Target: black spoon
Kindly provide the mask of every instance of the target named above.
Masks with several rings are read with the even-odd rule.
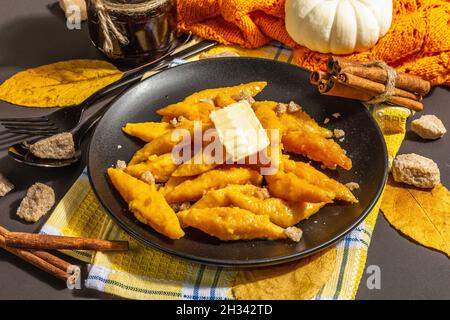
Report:
[[[8,149],[8,153],[14,160],[31,166],[51,168],[64,167],[72,165],[76,163],[80,160],[82,155],[81,146],[83,139],[86,135],[98,122],[110,105],[103,107],[99,110],[81,125],[72,131],[75,148],[75,155],[69,159],[44,159],[34,156],[29,149],[30,145],[42,139],[42,138],[35,139],[18,143],[12,146]]]

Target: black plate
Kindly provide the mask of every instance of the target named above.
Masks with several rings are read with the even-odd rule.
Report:
[[[325,248],[338,240],[360,223],[373,207],[380,195],[387,176],[387,153],[383,137],[371,114],[359,102],[333,97],[321,96],[313,86],[309,84],[308,72],[295,66],[270,60],[246,58],[225,58],[205,60],[181,65],[158,74],[134,86],[115,101],[97,126],[90,145],[88,163],[90,181],[97,196],[112,218],[129,234],[143,243],[171,254],[199,262],[225,266],[250,266],[275,264],[300,258]],[[360,189],[354,192],[360,201],[359,205],[332,204],[327,206],[309,219],[300,223],[304,235],[300,244],[287,241],[250,241],[222,242],[191,228],[187,229],[186,236],[179,240],[173,241],[157,233],[149,227],[138,222],[128,210],[126,204],[108,180],[105,171],[119,159],[129,160],[134,153],[143,144],[123,134],[120,128],[127,122],[159,121],[160,117],[154,111],[159,108],[180,101],[192,93],[203,89],[236,85],[253,81],[268,81],[268,86],[257,98],[258,100],[293,101],[300,103],[307,112],[320,123],[327,117],[332,119],[327,127],[343,129],[346,133],[345,139],[341,144],[353,161],[353,169],[348,172],[339,169],[330,175],[344,183],[352,181],[360,183]],[[331,115],[338,112],[342,115],[335,120]]]

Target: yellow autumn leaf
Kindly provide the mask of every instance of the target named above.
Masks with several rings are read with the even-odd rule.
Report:
[[[247,269],[243,269],[239,272],[232,290],[236,299],[247,300],[308,300],[314,297],[322,288],[327,282],[335,269],[337,253],[336,246],[332,247],[306,258],[277,266]]]
[[[389,180],[385,190],[381,208],[386,218],[392,226],[405,235],[423,245],[435,249],[444,253],[450,257],[450,192],[441,184],[431,190],[423,190],[398,184]]]
[[[97,60],[81,60],[69,60],[41,66],[23,71],[16,74],[0,85],[0,99],[16,105],[32,107],[62,107],[80,104],[84,100],[95,92],[109,84],[116,81],[122,77],[123,73],[113,65],[105,61]]]

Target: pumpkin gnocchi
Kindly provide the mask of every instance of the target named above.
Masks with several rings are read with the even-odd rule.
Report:
[[[185,235],[185,228],[193,228],[224,241],[261,239],[274,240],[289,238],[296,241],[287,230],[313,215],[328,203],[342,201],[350,204],[359,202],[348,188],[308,163],[291,159],[288,153],[299,154],[329,167],[339,166],[347,170],[351,170],[352,162],[344,150],[332,139],[333,133],[328,129],[322,127],[298,105],[292,102],[288,104],[271,101],[255,101],[254,98],[268,85],[264,80],[230,87],[208,89],[194,93],[182,101],[160,108],[156,113],[163,117],[160,122],[127,123],[123,128],[124,133],[147,143],[135,153],[126,168],[108,168],[108,176],[127,204],[129,209],[138,220],[171,239],[179,239]],[[252,163],[249,155],[240,161],[228,163],[225,147],[220,146],[220,163],[211,162],[207,155],[198,152],[195,140],[195,123],[201,121],[200,134],[215,127],[209,114],[241,100],[246,100],[269,138],[277,130],[278,143],[275,149],[269,148],[265,156],[278,165],[274,173],[263,173],[262,169],[268,166],[260,159]],[[173,151],[181,142],[185,143],[186,152],[194,151],[194,156],[188,156],[181,161],[174,161]],[[174,139],[173,134],[178,128],[187,130],[194,138],[185,141],[180,137]],[[209,145],[203,140],[199,145],[204,148]]]
[[[153,140],[162,135],[171,131],[172,127],[169,123],[161,122],[146,122],[144,123],[128,123],[124,126],[122,130],[127,134],[134,137],[141,139],[142,141],[149,142]]]
[[[143,223],[149,225],[157,231],[172,239],[178,239],[184,236],[184,232],[181,228],[179,220],[172,209],[168,204],[162,194],[156,190],[155,186],[147,184],[137,179],[118,169],[108,168],[108,174],[113,184],[128,204],[131,212],[133,212],[136,218]]]
[[[267,239],[272,240],[287,238],[283,228],[270,222],[269,217],[264,215],[257,215],[247,210],[234,207],[215,207],[217,208],[197,209],[195,208],[185,211],[178,212],[178,216],[183,225],[193,227],[203,231],[206,233],[225,241],[234,240]]]

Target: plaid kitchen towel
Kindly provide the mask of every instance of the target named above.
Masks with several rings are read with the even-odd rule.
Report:
[[[186,261],[142,245],[134,240],[111,221],[95,197],[84,172],[60,202],[41,231],[43,233],[59,235],[88,237],[130,241],[130,251],[125,253],[93,253],[81,251],[70,251],[65,253],[92,264],[86,282],[86,286],[94,289],[127,298],[136,299],[233,299],[231,289],[238,271],[233,269],[207,266]],[[365,220],[337,244],[337,259],[336,268],[326,284],[314,298],[319,299],[354,299],[364,268],[368,249],[379,209],[379,202]],[[402,108],[379,106],[372,107],[371,111],[384,133],[388,148],[390,160],[394,157],[400,146],[405,134],[405,123],[410,111]],[[233,47],[221,46],[212,49],[209,53],[219,53],[225,51],[234,51],[243,56],[263,57],[288,62],[292,62],[292,51],[276,43],[254,50]]]

